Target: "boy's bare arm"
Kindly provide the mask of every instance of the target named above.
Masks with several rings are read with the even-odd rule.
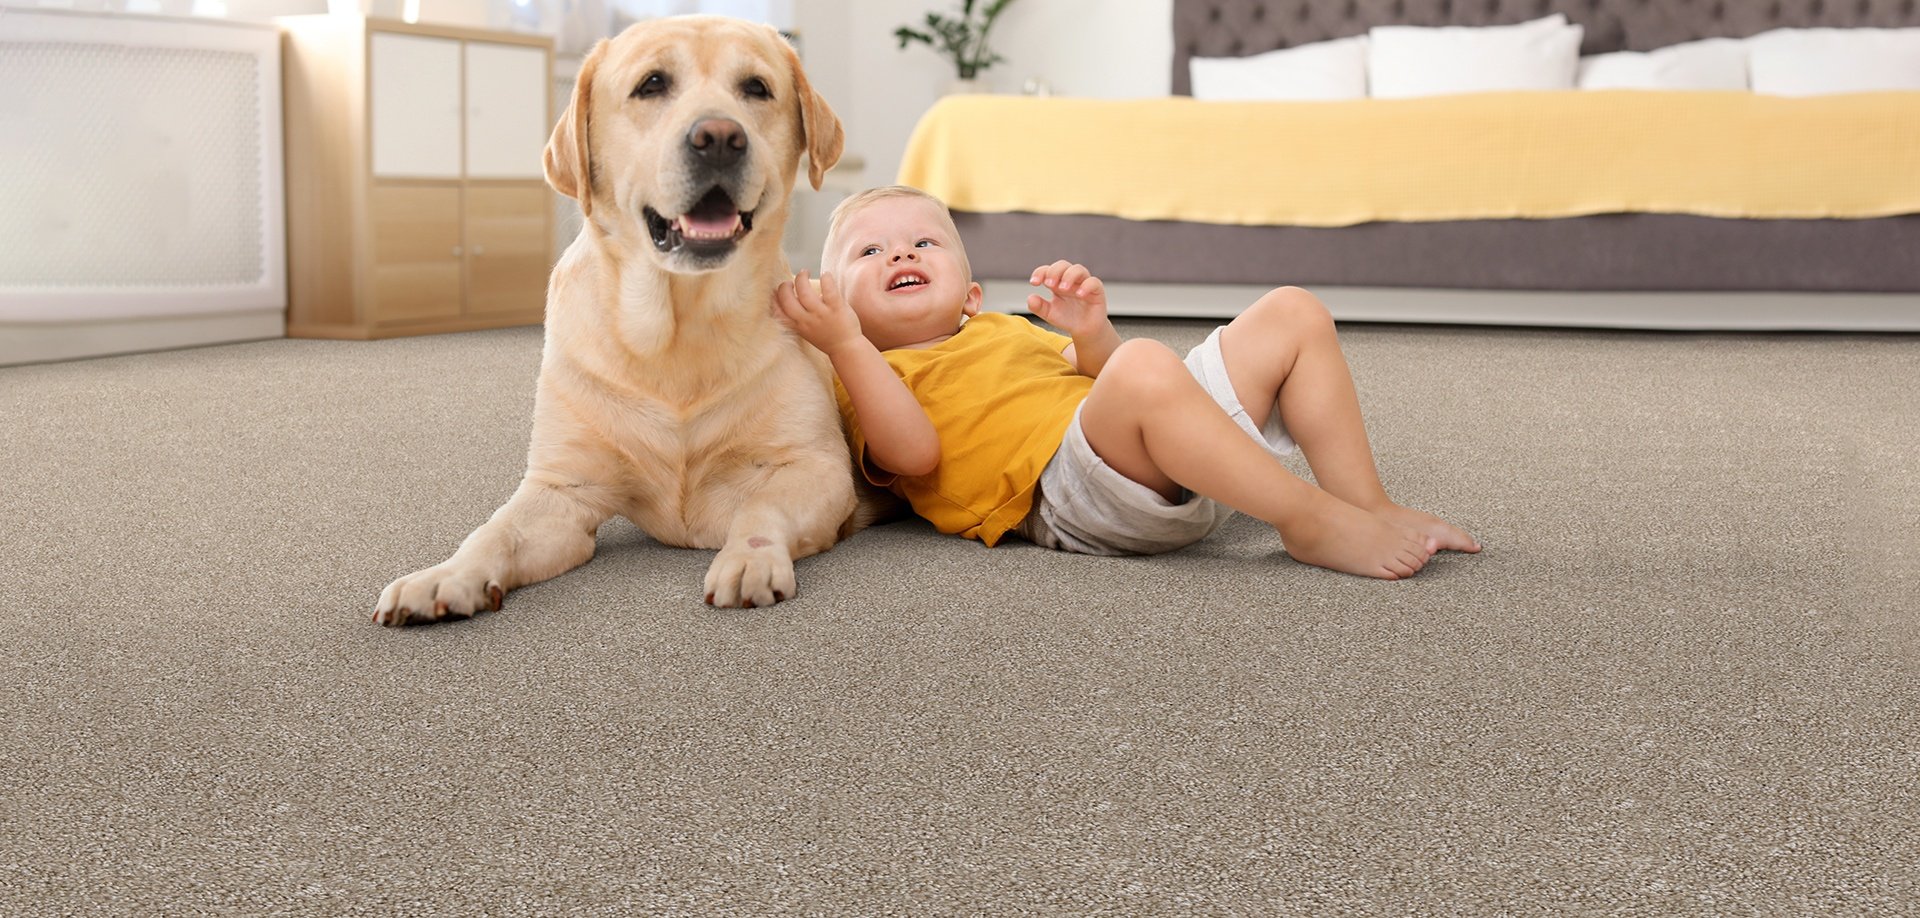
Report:
[[[1097,377],[1121,342],[1120,338],[1107,316],[1107,305],[1103,283],[1082,265],[1069,263],[1063,260],[1036,269],[1029,283],[1054,291],[1051,301],[1037,294],[1029,295],[1029,309],[1044,320],[1069,333],[1074,341],[1062,354],[1085,376]]]
[[[832,275],[822,276],[817,291],[802,272],[791,282],[781,284],[775,291],[775,305],[783,320],[806,340],[827,355],[849,396],[866,440],[868,459],[883,471],[914,477],[931,473],[940,459],[939,437],[923,408],[873,345],[860,333],[858,318],[840,296]]]
[[[931,473],[940,460],[939,437],[923,408],[873,345],[861,336],[828,353],[837,375],[848,392],[866,440],[868,456],[875,465],[896,475],[917,476]]]

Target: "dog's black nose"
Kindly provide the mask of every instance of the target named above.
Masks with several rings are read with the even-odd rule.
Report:
[[[744,129],[739,123],[730,119],[717,118],[697,121],[687,134],[687,143],[703,163],[716,167],[730,166],[739,161],[747,150],[748,142]]]

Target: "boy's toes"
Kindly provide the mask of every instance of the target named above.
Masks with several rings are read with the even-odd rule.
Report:
[[[1438,548],[1448,550],[1470,553],[1476,553],[1480,551],[1481,547],[1480,543],[1465,531],[1449,524],[1445,529],[1438,534]]]
[[[1433,540],[1437,550],[1448,550],[1469,553],[1477,553],[1480,549],[1480,544],[1470,536],[1461,531],[1447,532]]]
[[[1437,542],[1434,538],[1415,532],[1407,531],[1402,550],[1404,555],[1417,558],[1422,562],[1431,557],[1437,551]]]

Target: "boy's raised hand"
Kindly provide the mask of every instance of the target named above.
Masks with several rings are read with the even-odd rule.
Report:
[[[1054,292],[1051,300],[1038,294],[1030,294],[1028,302],[1029,310],[1042,319],[1076,337],[1095,332],[1104,326],[1107,320],[1107,302],[1103,283],[1082,265],[1061,260],[1034,270],[1029,284]]]
[[[792,281],[782,282],[775,290],[774,302],[778,317],[812,346],[830,355],[838,348],[862,336],[858,317],[843,299],[832,274],[822,274],[817,291],[808,280],[807,271],[801,270]]]

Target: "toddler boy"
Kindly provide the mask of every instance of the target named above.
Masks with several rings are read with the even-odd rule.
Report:
[[[1104,285],[1083,266],[1062,261],[1036,268],[1030,281],[1053,296],[1029,295],[1029,310],[1072,337],[1051,334],[1014,315],[980,314],[982,295],[945,204],[918,189],[888,185],[842,201],[831,217],[817,292],[802,272],[775,292],[776,309],[788,325],[831,359],[856,461],[872,484],[890,488],[939,529],[994,545],[1011,531],[1043,546],[1091,554],[1143,554],[1175,550],[1206,536],[1235,509],[1274,525],[1289,555],[1305,563],[1388,580],[1413,575],[1437,550],[1480,551],[1471,535],[1435,516],[1392,503],[1378,479],[1354,388],[1328,311],[1304,289],[1273,290],[1183,358],[1152,339],[1121,340],[1107,317]],[[1319,486],[1300,479],[1277,459],[1299,445]]]

